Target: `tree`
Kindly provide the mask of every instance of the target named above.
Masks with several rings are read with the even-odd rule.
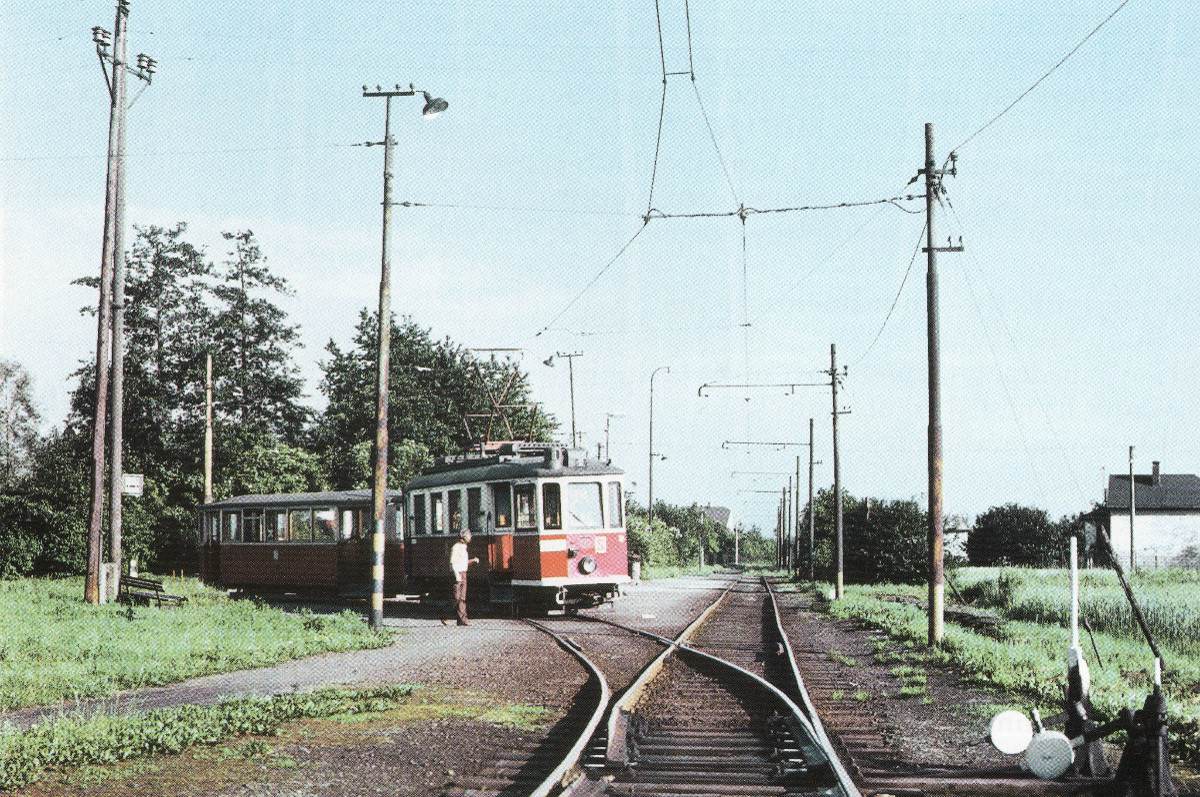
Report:
[[[489,431],[492,439],[508,437],[510,429],[517,439],[548,440],[557,425],[553,418],[532,403],[525,373],[515,363],[481,360],[448,339],[435,341],[429,331],[406,318],[392,324],[389,376],[389,483],[397,488],[436,457],[467,450]],[[323,374],[321,389],[328,402],[314,433],[314,441],[334,486],[341,489],[370,487],[376,415],[377,315],[362,310],[349,349],[331,340],[325,348],[329,358],[321,362]],[[517,406],[506,410],[508,425],[496,414],[488,428],[488,417],[469,417],[489,414],[493,401]]]
[[[210,289],[216,302],[213,320],[214,373],[216,400],[221,418],[232,422],[239,433],[252,441],[262,434],[274,435],[284,442],[300,443],[311,412],[301,404],[304,388],[293,356],[299,344],[299,328],[286,322],[286,312],[272,301],[271,295],[290,296],[291,290],[285,278],[271,272],[252,232],[247,230],[222,235],[235,246],[216,274],[218,282]],[[240,450],[249,450],[254,443],[241,440]]]
[[[32,454],[37,442],[40,417],[33,400],[29,376],[26,370],[17,362],[0,358],[0,488],[6,487],[28,471]]]
[[[913,500],[858,499],[843,490],[843,560],[845,581],[853,583],[920,583],[927,575],[926,512]],[[815,498],[816,571],[824,577],[832,579],[835,565],[836,510],[833,491],[827,488],[819,490]],[[801,573],[808,570],[808,551],[802,545],[799,566]]]
[[[1068,538],[1074,529],[1077,519],[1065,518],[1055,524],[1042,509],[1010,503],[1002,506],[995,506],[978,516],[968,536],[967,555],[971,566],[1018,565],[1044,567],[1060,566],[1064,562]]]

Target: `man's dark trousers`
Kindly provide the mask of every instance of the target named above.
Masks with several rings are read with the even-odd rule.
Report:
[[[455,582],[454,587],[454,597],[456,605],[457,621],[458,625],[464,625],[468,624],[467,609],[467,580],[465,572],[460,579]]]

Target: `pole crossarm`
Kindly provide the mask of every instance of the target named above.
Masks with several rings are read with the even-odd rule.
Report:
[[[784,395],[794,395],[797,387],[828,387],[830,383],[820,382],[781,382],[779,383],[758,383],[740,384],[718,383],[705,383],[699,386],[697,393],[699,397],[707,397],[705,391],[724,389],[785,389],[790,391]]]
[[[800,447],[808,444],[795,442],[777,441],[739,441],[727,440],[722,442],[721,449],[727,449],[731,446],[760,446],[773,447],[779,450],[789,447]]]

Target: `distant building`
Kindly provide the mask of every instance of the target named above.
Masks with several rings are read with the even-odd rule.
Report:
[[[1192,474],[1168,474],[1160,472],[1160,462],[1154,461],[1151,474],[1134,474],[1134,506],[1133,545],[1138,565],[1144,567],[1163,567],[1193,564],[1200,549],[1200,476]],[[1130,558],[1130,477],[1126,475],[1110,475],[1101,513],[1107,513],[1107,529],[1115,552],[1120,563],[1127,566]]]
[[[731,514],[731,510],[727,507],[707,505],[703,507],[703,511],[709,519],[728,529]]]

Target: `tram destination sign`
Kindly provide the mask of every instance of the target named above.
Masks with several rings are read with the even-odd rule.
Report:
[[[141,497],[144,491],[144,475],[139,473],[123,473],[123,480],[122,495]]]

